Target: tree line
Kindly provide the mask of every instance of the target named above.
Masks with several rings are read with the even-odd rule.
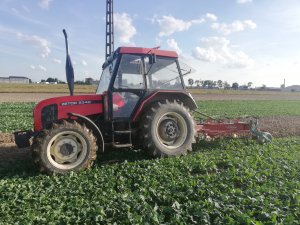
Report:
[[[240,88],[246,89],[250,89],[252,87],[253,83],[251,82],[249,82],[245,85],[240,86],[237,82],[234,82],[231,84],[226,81],[219,80],[215,81],[211,80],[195,80],[191,78],[189,79],[188,80],[188,84],[190,88],[201,88],[214,89],[218,88],[219,89],[234,89],[236,90]]]
[[[48,77],[50,78],[45,79],[41,79],[41,81],[39,82],[44,83],[50,83],[54,84],[52,83],[62,84],[66,84],[66,82],[64,81],[59,80],[56,78]],[[86,81],[78,81],[80,80],[74,81],[74,84],[83,85],[89,85],[91,84],[89,80],[87,78]]]

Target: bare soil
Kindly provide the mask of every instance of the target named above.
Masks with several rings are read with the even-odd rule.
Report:
[[[296,136],[300,136],[300,117],[298,116],[272,116],[270,117],[266,117],[262,118],[259,120],[260,124],[260,129],[263,131],[267,131],[271,133],[274,137],[285,137]]]
[[[66,93],[0,93],[0,102],[38,102],[45,99],[62,96],[69,95]]]

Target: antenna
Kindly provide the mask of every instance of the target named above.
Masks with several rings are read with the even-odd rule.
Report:
[[[113,13],[113,0],[107,0],[106,7],[106,50],[105,57],[106,59],[110,57],[114,50],[114,30]]]

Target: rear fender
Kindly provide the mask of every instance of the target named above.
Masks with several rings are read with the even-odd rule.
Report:
[[[195,110],[197,107],[197,105],[191,94],[187,92],[169,91],[160,91],[152,94],[143,100],[135,113],[133,117],[133,122],[138,121],[140,117],[154,102],[163,101],[167,100],[172,101],[176,100],[178,102],[182,102],[184,106],[190,109],[191,110]]]

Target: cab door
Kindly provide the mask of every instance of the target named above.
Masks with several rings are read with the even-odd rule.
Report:
[[[141,98],[142,98],[145,93],[146,85],[145,81],[144,64],[143,57],[138,55],[134,55],[124,54],[121,59],[117,73],[113,84],[111,101],[112,105],[112,119],[130,119]]]

